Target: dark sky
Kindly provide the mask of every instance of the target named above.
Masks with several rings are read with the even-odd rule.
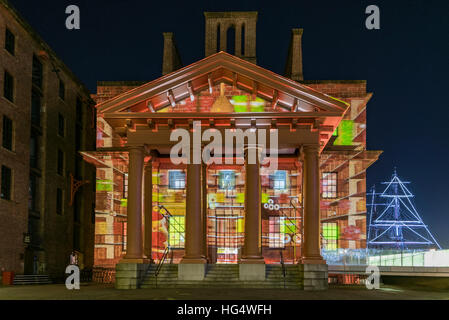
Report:
[[[414,0],[402,1],[333,1],[241,1],[207,1],[61,0],[48,1],[9,0],[59,56],[94,93],[97,80],[153,80],[161,75],[163,31],[174,31],[184,65],[190,64],[204,57],[204,11],[258,11],[257,40],[257,56],[259,65],[282,75],[289,42],[290,28],[303,27],[304,79],[367,79],[369,91],[375,93],[368,106],[368,149],[385,151],[380,160],[368,170],[368,186],[389,179],[395,166],[400,177],[413,183],[410,188],[415,194],[416,207],[443,247],[449,248],[449,142],[447,126],[449,119],[449,101],[447,97],[449,86],[449,1],[436,0],[418,1]],[[81,12],[81,31],[65,30],[65,7],[71,4],[79,5]],[[381,15],[381,29],[372,31],[365,28],[365,8],[371,4],[379,5]]]

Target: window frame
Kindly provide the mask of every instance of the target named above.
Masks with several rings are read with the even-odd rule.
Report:
[[[186,173],[182,170],[169,170],[168,173],[168,189],[173,190],[181,190],[185,189],[186,185]],[[175,179],[175,180],[172,185],[172,177],[171,179],[172,174],[182,175],[183,177],[183,179]]]
[[[4,45],[5,50],[11,54],[13,56],[15,56],[16,42],[16,37],[14,33],[7,27],[5,29],[5,47]],[[11,43],[10,39],[11,41],[12,39],[12,45]],[[12,47],[12,48],[10,47],[11,45]]]
[[[12,119],[5,115],[3,115],[2,124],[2,147],[10,151],[14,151],[14,122]],[[8,129],[9,127],[9,130],[5,130]],[[9,126],[6,125],[9,124]]]
[[[12,74],[5,69],[4,71],[3,96],[3,97],[12,103],[16,102],[15,101],[15,80]]]
[[[63,80],[59,79],[59,84],[58,95],[61,100],[65,101],[65,92],[66,94],[65,84]]]
[[[65,155],[64,151],[58,148],[57,155],[57,174],[61,176],[64,176],[65,162]]]
[[[282,231],[283,217],[279,216],[269,216],[268,219],[268,248],[271,249],[283,249],[285,248],[285,244],[282,238],[283,233]],[[276,228],[276,230],[272,231],[272,227]]]
[[[323,199],[337,199],[338,197],[338,173],[336,172],[322,172],[321,177],[321,195]],[[331,178],[328,177],[333,177]],[[329,189],[330,186],[331,188]]]
[[[288,189],[288,174],[286,170],[276,170],[271,176],[271,188],[274,190],[284,190]],[[280,174],[280,173],[284,174],[283,180],[279,179],[278,174]],[[278,185],[276,185],[283,181],[283,187]]]
[[[59,215],[63,215],[64,207],[64,194],[63,189],[58,187],[56,191],[56,214]]]
[[[65,137],[65,118],[63,114],[62,113],[58,113],[58,135],[61,137]],[[62,128],[61,129],[61,125],[62,123]],[[61,121],[62,119],[62,122]]]
[[[324,250],[336,251],[338,248],[339,228],[338,223],[332,222],[324,222],[322,225],[322,246]]]
[[[169,216],[168,221],[168,246],[172,249],[184,249],[185,247],[185,216],[181,215],[172,215],[174,216]],[[177,227],[172,227],[173,223],[176,222]],[[177,242],[177,244],[173,246],[172,242]]]
[[[218,190],[234,190],[236,187],[236,172],[233,170],[219,170],[218,175]],[[223,186],[223,179],[225,175],[230,174],[231,174],[232,176],[232,181],[231,185],[227,187]]]
[[[2,164],[0,175],[1,173],[0,188],[0,199],[11,201],[13,198],[13,169],[7,166],[3,165]],[[8,172],[8,180],[6,181],[5,173]],[[6,186],[5,185],[5,181],[6,183],[7,181]]]

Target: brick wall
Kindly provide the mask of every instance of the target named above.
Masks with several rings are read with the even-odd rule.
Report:
[[[67,67],[56,57],[54,53],[13,9],[7,6],[4,1],[0,1],[0,118],[4,113],[14,121],[14,151],[10,152],[0,147],[0,164],[8,165],[13,171],[13,197],[11,201],[0,200],[0,233],[2,237],[0,244],[0,269],[12,270],[18,273],[32,273],[35,262],[40,272],[52,275],[63,275],[69,260],[69,255],[73,248],[74,210],[68,203],[70,199],[70,173],[74,173],[76,165],[76,157],[79,151],[75,149],[76,98],[80,97],[83,102],[83,110],[81,148],[85,150],[95,148],[96,135],[92,104],[88,92]],[[81,249],[84,265],[88,267],[93,265],[93,248],[94,226],[91,217],[94,202],[95,192],[91,185],[87,185],[78,192],[82,199],[80,213]],[[43,77],[40,125],[31,127],[32,63],[34,54],[43,65]],[[13,75],[15,84],[15,99],[13,104],[3,98],[3,75],[5,69]],[[30,169],[30,135],[32,131],[39,137],[39,165],[35,168]],[[28,211],[29,181],[31,174],[38,176],[36,209],[32,212]],[[15,36],[15,52],[14,56],[4,50],[6,26]],[[95,170],[90,164],[79,164],[81,178],[95,182]],[[56,214],[56,188],[63,189],[63,215]],[[59,149],[64,152],[64,168],[62,176],[57,173],[57,154]],[[33,226],[32,240],[33,247],[25,245],[23,241],[23,233],[28,232],[28,223]],[[65,136],[58,136],[58,117],[59,113],[65,118]],[[64,100],[59,97],[59,78],[65,83],[65,96]],[[54,68],[59,69],[58,73],[53,72]]]

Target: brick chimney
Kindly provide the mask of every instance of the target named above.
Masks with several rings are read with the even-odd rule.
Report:
[[[174,38],[174,34],[171,32],[163,32],[164,42],[163,60],[162,69],[162,75],[165,75],[174,71],[182,67],[182,63]]]
[[[302,39],[303,29],[296,28],[291,30],[291,38],[287,60],[285,70],[285,76],[291,79],[296,81],[300,81],[304,80],[303,75],[302,49]]]

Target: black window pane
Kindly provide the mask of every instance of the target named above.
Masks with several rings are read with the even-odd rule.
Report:
[[[14,100],[14,80],[11,74],[10,74],[6,71],[5,70],[4,77],[4,97],[10,101],[13,102]]]
[[[36,211],[37,211],[37,191],[38,187],[39,179],[38,177],[34,175],[30,175],[29,195],[29,210]]]
[[[57,172],[59,175],[63,175],[64,165],[64,153],[60,150],[58,150],[58,155],[57,168]]]
[[[36,56],[33,56],[32,76],[32,84],[36,86],[41,89],[42,89],[43,75],[43,68],[42,64]]]
[[[5,38],[5,49],[13,55],[15,54],[15,37],[13,33],[8,29],[6,27]]]
[[[81,99],[78,97],[76,100],[76,120],[78,123],[82,123],[83,113],[83,105]]]
[[[3,116],[3,120],[2,139],[2,143],[3,147],[9,150],[12,150],[13,136],[13,125],[12,120],[5,116]]]
[[[65,121],[64,117],[60,114],[58,116],[58,134],[62,137],[64,137],[65,133]]]
[[[39,126],[40,124],[41,104],[41,97],[39,93],[34,90],[33,89],[32,96],[32,100],[31,117],[32,123]]]
[[[56,213],[60,215],[62,214],[63,208],[63,198],[62,189],[58,188],[57,189],[57,193],[56,198],[57,196],[56,203]]]
[[[12,174],[11,169],[5,166],[2,166],[1,171],[1,187],[0,198],[8,200],[11,200],[12,177]]]
[[[34,135],[33,134],[30,138],[30,164],[31,168],[39,169],[39,144],[38,137]]]
[[[63,101],[65,98],[65,85],[63,81],[61,80],[60,79],[59,86],[59,96]]]
[[[178,171],[172,170],[174,171],[169,171],[169,189],[184,189],[185,187],[185,173],[182,171]]]
[[[76,151],[80,151],[82,147],[82,126],[80,124],[76,124],[75,141],[75,145]]]

